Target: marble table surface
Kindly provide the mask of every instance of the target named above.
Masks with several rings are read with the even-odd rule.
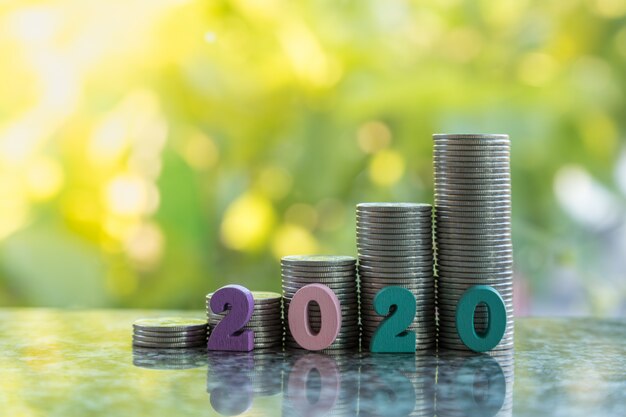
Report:
[[[626,416],[626,320],[518,318],[515,325],[515,351],[489,355],[473,355],[450,352],[425,352],[414,355],[373,354],[352,352],[331,355],[301,352],[208,353],[204,351],[158,351],[147,349],[133,349],[131,345],[132,323],[136,318],[170,315],[203,317],[204,312],[171,312],[127,310],[71,311],[36,309],[0,309],[0,414],[8,416],[203,416],[207,415],[290,416],[481,416]]]

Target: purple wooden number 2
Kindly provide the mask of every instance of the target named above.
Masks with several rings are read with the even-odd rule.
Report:
[[[210,350],[227,351],[242,351],[247,352],[253,350],[254,346],[254,335],[253,331],[248,329],[242,330],[244,326],[248,323],[252,315],[254,307],[254,300],[250,291],[245,287],[238,285],[227,285],[216,291],[211,298],[210,303],[210,307],[214,314],[220,314],[227,310],[230,310],[226,316],[222,319],[212,331],[208,340],[207,348]]]

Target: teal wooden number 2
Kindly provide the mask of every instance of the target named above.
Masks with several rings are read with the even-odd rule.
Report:
[[[490,286],[482,285],[476,285],[468,289],[463,295],[457,305],[456,316],[456,323],[458,335],[463,343],[470,349],[476,352],[486,352],[496,347],[501,340],[505,333],[507,320],[506,309],[503,299],[496,289]],[[487,306],[488,323],[485,331],[481,333],[477,333],[475,329],[474,322],[475,310],[479,304],[483,304]]]
[[[377,353],[415,353],[416,347],[416,333],[406,330],[414,320],[416,313],[416,298],[408,289],[400,287],[389,286],[379,291],[374,298],[373,306],[376,313],[382,316],[386,316],[374,333],[370,346],[370,351]],[[395,305],[395,311],[391,310]]]

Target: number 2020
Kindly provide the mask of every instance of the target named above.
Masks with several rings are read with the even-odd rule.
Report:
[[[296,342],[303,348],[314,351],[326,349],[334,342],[340,331],[342,322],[340,302],[334,292],[327,286],[317,283],[307,285],[299,289],[291,300],[287,316],[289,329]],[[506,310],[502,298],[496,290],[488,286],[475,286],[468,289],[461,298],[457,307],[456,322],[459,336],[464,344],[473,351],[483,352],[489,350],[496,346],[504,335],[506,324]],[[407,330],[416,316],[416,298],[409,290],[401,287],[390,286],[380,290],[374,298],[373,307],[377,314],[385,317],[375,332],[370,343],[371,352],[386,353],[416,352],[416,336],[414,332]],[[252,330],[243,328],[251,319],[254,307],[254,300],[251,292],[244,287],[237,285],[227,285],[214,293],[210,302],[210,309],[218,315],[229,309],[229,314],[222,319],[211,333],[207,346],[209,350],[250,351],[254,348],[254,335]],[[481,304],[487,305],[489,323],[484,333],[477,333],[474,326],[475,309]],[[321,318],[321,325],[319,331],[315,332],[311,329],[308,313],[309,303],[316,303],[319,307]]]

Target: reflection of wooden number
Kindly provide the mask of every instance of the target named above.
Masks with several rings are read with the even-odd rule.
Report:
[[[360,380],[361,392],[359,398],[360,406],[359,415],[368,416],[404,417],[409,415],[415,410],[417,398],[414,385],[406,376],[401,374],[398,369],[408,373],[411,368],[410,363],[405,367],[399,366],[403,363],[393,363],[399,361],[392,361],[388,364],[377,358],[377,362],[384,362],[377,366],[367,367],[361,371]],[[413,372],[415,372],[415,358],[411,357]],[[398,355],[384,355],[385,358],[393,358]],[[401,355],[405,358],[409,359],[406,355]]]
[[[247,288],[237,285],[228,285],[221,288],[212,295],[210,302],[210,307],[214,314],[219,314],[229,310],[227,315],[221,320],[213,330],[210,335],[207,346],[209,350],[234,351],[251,351],[254,347],[254,336],[253,331],[248,329],[242,330],[244,326],[248,323],[252,315],[254,307],[254,300],[252,294]]]
[[[255,371],[254,362],[254,354],[246,352],[209,352],[207,356],[209,362],[207,380],[207,390],[210,394],[210,401],[211,405],[216,412],[225,416],[233,416],[241,414],[249,410],[252,405],[254,397],[254,391],[251,376],[253,376]]]
[[[469,417],[491,417],[496,415],[501,409],[505,401],[506,389],[506,380],[502,369],[496,360],[486,355],[484,356],[474,357],[467,359],[457,373],[456,382],[456,398],[458,398],[458,403],[464,405],[465,415]]]
[[[303,348],[309,350],[321,350],[326,348],[334,342],[341,328],[341,308],[338,298],[330,288],[321,284],[309,284],[299,289],[294,295],[290,303],[288,311],[288,321],[290,332],[297,343]],[[311,302],[315,302],[319,305],[321,320],[320,330],[316,335],[311,328],[308,314],[308,307]]]
[[[328,415],[335,405],[339,396],[340,382],[340,375],[334,359],[320,354],[308,354],[297,361],[289,374],[287,386],[287,396],[292,405],[299,415],[305,417],[320,417]],[[320,380],[320,384],[314,384],[310,381],[314,372],[319,375]],[[318,391],[316,386],[320,386]]]
[[[464,293],[456,307],[456,325],[458,334],[462,342],[470,349],[476,352],[486,352],[496,347],[504,335],[506,328],[507,317],[505,304],[500,294],[493,287],[484,285],[477,285],[470,288]],[[476,332],[474,321],[475,311],[479,304],[486,304],[488,324],[485,331],[480,333]]]
[[[376,313],[382,316],[386,316],[374,333],[370,346],[370,351],[380,353],[415,353],[416,347],[416,336],[414,332],[407,330],[415,318],[416,312],[416,301],[415,297],[408,289],[390,286],[382,289],[376,295],[374,299],[373,306]],[[394,307],[396,311],[392,311]]]

